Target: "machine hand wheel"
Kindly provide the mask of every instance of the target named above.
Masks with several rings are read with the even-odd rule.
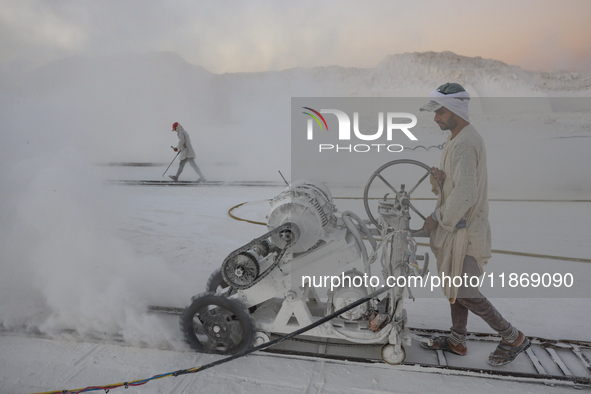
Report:
[[[364,195],[363,197],[365,209],[368,216],[371,221],[377,228],[381,230],[381,227],[371,210],[369,202],[370,198],[369,193],[374,180],[378,179],[392,192],[399,198],[401,197],[403,192],[396,189],[392,184],[397,180],[392,179],[388,180],[381,174],[387,169],[397,165],[408,164],[420,167],[425,170],[424,175],[421,176],[416,184],[411,189],[404,189],[409,198],[410,198],[413,192],[420,186],[423,181],[429,177],[432,173],[431,167],[419,161],[408,159],[399,159],[387,163],[378,168],[369,178],[364,190]],[[427,218],[409,201],[409,208],[413,210],[416,214],[424,220]],[[439,183],[440,194],[442,191],[442,184]],[[414,233],[418,233],[420,230],[410,230]]]

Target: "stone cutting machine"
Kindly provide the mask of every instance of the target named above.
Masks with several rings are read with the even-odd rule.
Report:
[[[414,236],[421,236],[420,232],[410,230],[411,211],[424,218],[411,201],[411,195],[431,173],[430,167],[415,160],[395,160],[382,166],[371,175],[364,190],[364,205],[370,220],[364,221],[351,211],[339,212],[327,187],[319,181],[295,181],[271,201],[267,221],[268,232],[232,252],[208,279],[207,292],[193,297],[192,302],[184,311],[180,320],[181,329],[192,348],[201,353],[234,354],[269,341],[272,335],[285,335],[305,327],[374,291],[374,286],[391,286],[379,299],[374,299],[356,307],[321,325],[306,332],[306,336],[322,339],[336,339],[359,344],[383,344],[382,357],[389,364],[400,364],[406,357],[404,346],[409,346],[411,341],[406,329],[407,318],[404,306],[405,293],[412,297],[411,289],[387,278],[426,277],[429,254],[418,255]],[[386,168],[406,163],[421,168],[426,171],[415,186],[408,190],[402,185],[395,187],[382,174]],[[369,192],[375,182],[383,182],[389,191],[378,203],[377,212],[371,212]],[[424,262],[419,269],[418,261]]]

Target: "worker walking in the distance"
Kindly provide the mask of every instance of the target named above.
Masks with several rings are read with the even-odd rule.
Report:
[[[184,168],[185,164],[188,162],[191,166],[197,173],[199,176],[198,182],[206,180],[196,163],[194,159],[196,156],[191,143],[189,135],[179,123],[175,122],[172,126],[172,131],[176,131],[179,139],[179,142],[176,148],[173,148],[175,152],[180,152],[179,158],[180,160],[179,166],[176,175],[170,175],[169,177],[175,181],[177,181]]]

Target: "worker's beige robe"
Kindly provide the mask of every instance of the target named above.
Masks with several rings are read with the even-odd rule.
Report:
[[[437,207],[435,211],[439,224],[437,228],[431,235],[430,242],[431,248],[436,257],[439,276],[445,275],[450,277],[461,276],[465,254],[476,258],[482,274],[483,267],[491,257],[491,233],[488,218],[487,176],[486,154],[483,139],[472,125],[467,125],[454,139],[449,136],[442,153],[440,168],[447,175],[443,185],[443,193],[438,196]],[[454,303],[457,295],[457,288],[445,281],[445,286],[441,286],[450,303]],[[466,228],[457,230],[456,225],[462,219],[466,219]]]

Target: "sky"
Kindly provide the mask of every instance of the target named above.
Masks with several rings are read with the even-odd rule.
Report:
[[[130,52],[173,51],[191,63],[201,65],[213,73],[270,71],[290,68],[338,65],[348,67],[373,67],[388,55],[408,52],[451,51],[464,56],[490,58],[538,71],[561,70],[591,72],[591,0],[493,0],[447,0],[382,1],[378,0],[278,1],[254,0],[250,1],[130,0],[0,0],[0,71],[24,71],[63,57],[81,55],[115,55]]]

